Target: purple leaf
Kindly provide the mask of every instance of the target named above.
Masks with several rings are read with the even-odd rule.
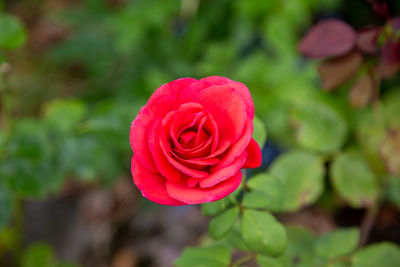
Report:
[[[356,45],[359,50],[364,53],[369,54],[376,54],[377,52],[377,40],[381,31],[380,27],[371,26],[362,30],[357,33],[357,38]]]
[[[328,19],[318,23],[313,27],[309,31],[301,41],[297,49],[303,54],[309,57],[316,58],[339,56],[343,55],[350,51],[354,47],[356,40],[356,34],[352,27],[340,20],[336,19]]]

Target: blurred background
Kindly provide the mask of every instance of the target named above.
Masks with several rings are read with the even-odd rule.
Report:
[[[382,120],[370,121],[371,107],[354,110],[348,103],[348,84],[329,94],[322,90],[315,62],[301,56],[296,48],[300,39],[314,23],[325,18],[340,18],[356,29],[372,24],[382,25],[385,21],[363,0],[67,0],[0,0],[0,117],[0,266],[65,266],[96,266],[131,267],[170,266],[185,246],[199,244],[207,230],[207,220],[198,206],[164,207],[149,202],[142,197],[132,182],[130,171],[131,149],[129,143],[129,132],[131,121],[154,90],[162,84],[181,77],[201,78],[212,75],[224,76],[245,83],[252,93],[257,115],[266,125],[269,140],[263,150],[263,170],[283,151],[298,148],[323,151],[340,146],[360,147],[377,173],[385,173],[385,158],[379,157],[374,146],[382,135],[375,127]],[[337,226],[358,225],[364,213],[364,209],[353,209],[338,201],[328,183],[326,191],[316,204],[289,215],[282,214],[280,219],[305,225],[317,233],[329,231]],[[368,241],[389,240],[400,244],[400,216],[395,204],[400,205],[400,184],[396,179],[394,189],[388,193],[389,203],[384,205]],[[398,128],[400,105],[399,75],[381,84],[382,99],[391,103],[390,118]],[[314,135],[299,139],[295,129],[303,123],[310,126]],[[388,3],[392,14],[400,14],[400,1],[394,0]],[[312,114],[328,114],[327,122],[321,122]],[[293,107],[305,112],[293,112]],[[398,148],[393,153],[400,158]]]

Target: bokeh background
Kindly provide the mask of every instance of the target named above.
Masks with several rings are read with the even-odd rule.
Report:
[[[263,151],[263,170],[267,167],[281,151],[305,146],[329,150],[336,142],[349,144],[363,142],[372,164],[380,168],[374,152],[368,151],[369,138],[376,132],[362,126],[347,115],[365,111],[355,111],[348,106],[346,86],[331,95],[322,91],[315,63],[301,56],[296,48],[300,39],[314,23],[328,17],[341,18],[356,29],[371,24],[383,24],[382,20],[365,0],[63,0],[1,0],[0,5],[0,106],[1,110],[0,149],[0,266],[96,266],[131,267],[170,266],[185,246],[199,244],[207,231],[207,218],[202,215],[198,206],[162,207],[143,198],[133,184],[130,174],[131,149],[129,143],[129,127],[138,111],[154,90],[162,84],[181,77],[201,78],[212,75],[224,76],[245,83],[252,93],[258,118],[264,123],[268,134],[268,141]],[[328,185],[327,191],[316,205],[286,216],[282,214],[282,219],[305,225],[317,233],[323,233],[338,226],[359,224],[364,211],[339,206]],[[319,120],[311,115],[326,110],[325,105],[340,115],[328,117],[328,123],[316,126],[319,131],[310,140],[297,141],[294,107],[310,107],[306,120]],[[387,205],[377,227],[372,230],[371,240],[389,240],[400,243],[399,211],[392,205]],[[382,93],[389,92],[400,83],[398,76],[382,84]],[[389,2],[391,13],[399,14],[400,2],[394,0]],[[400,202],[396,191],[392,196]],[[360,134],[366,138],[354,138]]]

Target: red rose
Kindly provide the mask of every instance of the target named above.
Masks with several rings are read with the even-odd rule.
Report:
[[[242,179],[241,168],[251,168],[258,167],[261,163],[261,152],[257,143],[252,139],[254,111],[254,106],[250,93],[244,84],[222,77],[213,76],[199,80],[188,78],[179,79],[163,85],[157,89],[132,123],[130,134],[130,141],[134,153],[131,169],[134,182],[145,197],[152,201],[166,205],[177,205],[194,204],[219,200],[234,191],[240,184]]]

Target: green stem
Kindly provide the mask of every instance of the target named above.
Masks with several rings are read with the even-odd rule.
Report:
[[[8,84],[8,74],[10,70],[10,65],[7,63],[2,63],[0,66],[0,99],[2,110],[0,111],[1,113],[1,123],[2,127],[5,132],[8,132],[10,128],[10,120],[11,112],[9,102],[10,100]]]

